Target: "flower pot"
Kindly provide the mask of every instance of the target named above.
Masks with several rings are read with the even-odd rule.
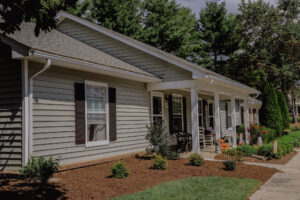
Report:
[[[257,146],[261,146],[263,144],[262,139],[262,137],[260,135],[257,139]]]

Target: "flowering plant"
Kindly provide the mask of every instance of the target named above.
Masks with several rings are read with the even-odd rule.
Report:
[[[262,139],[264,143],[268,143],[275,139],[275,131],[274,131],[271,129],[263,126],[251,124],[249,128],[247,130],[249,131],[250,135],[250,144],[256,144],[257,140],[258,137],[262,137]]]

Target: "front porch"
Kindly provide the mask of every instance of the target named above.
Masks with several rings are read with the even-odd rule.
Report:
[[[203,79],[205,80],[179,81],[149,84],[148,91],[150,91],[151,107],[151,117],[152,123],[162,123],[169,134],[169,146],[173,145],[180,146],[180,142],[190,145],[193,153],[200,153],[200,151],[206,151],[219,152],[219,147],[215,148],[220,138],[229,142],[230,146],[237,147],[237,138],[236,127],[245,123],[245,143],[249,143],[249,133],[246,131],[250,123],[258,123],[258,107],[254,108],[254,104],[249,104],[249,94],[244,91],[233,88],[228,88],[213,79]],[[189,148],[185,147],[186,151]]]

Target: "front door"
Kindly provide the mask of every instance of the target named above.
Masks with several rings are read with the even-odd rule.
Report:
[[[162,124],[163,122],[163,93],[151,93],[151,105],[152,119],[151,119],[153,124]]]

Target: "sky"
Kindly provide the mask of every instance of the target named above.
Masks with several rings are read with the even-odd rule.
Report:
[[[192,10],[196,15],[198,17],[200,10],[205,7],[206,2],[219,2],[224,1],[226,4],[227,10],[232,13],[236,13],[238,9],[238,2],[239,4],[240,0],[176,0],[176,2],[184,6],[192,9]],[[274,3],[278,0],[265,0],[267,2]]]

